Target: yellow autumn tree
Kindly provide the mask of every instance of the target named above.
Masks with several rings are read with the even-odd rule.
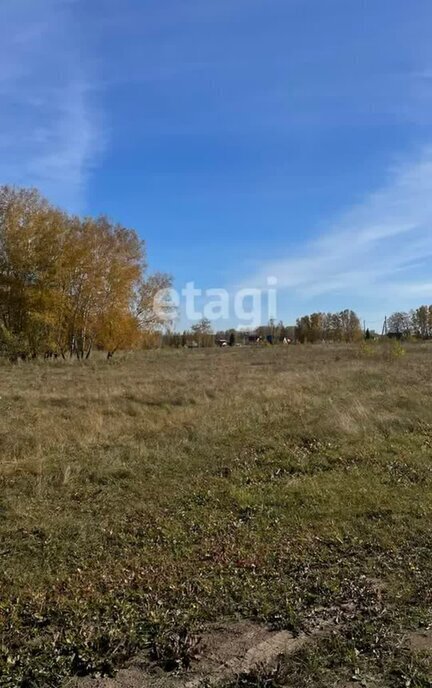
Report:
[[[148,277],[144,245],[135,231],[113,223],[105,217],[93,219],[71,216],[51,206],[37,191],[0,186],[0,348],[12,356],[36,356],[49,350],[64,356],[68,353],[79,358],[88,357],[95,346],[106,348],[111,354],[119,348],[129,348],[137,345],[143,333],[161,327],[164,321],[156,301],[157,293],[172,284],[168,276],[158,274]]]

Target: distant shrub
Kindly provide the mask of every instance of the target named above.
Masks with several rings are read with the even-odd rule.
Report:
[[[405,355],[406,353],[406,349],[404,348],[399,340],[395,340],[394,342],[393,340],[390,350],[390,357],[393,358],[399,358]]]
[[[369,340],[365,340],[360,344],[359,351],[359,356],[363,358],[380,358],[381,360],[390,361],[400,358],[406,354],[406,350],[399,340],[394,340],[382,339],[376,342]]]
[[[377,352],[377,348],[374,343],[370,340],[364,340],[360,345],[360,355],[363,357],[372,357],[376,356]]]

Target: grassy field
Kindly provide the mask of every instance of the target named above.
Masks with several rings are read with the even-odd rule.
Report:
[[[408,645],[403,639],[432,625],[432,345],[408,344],[405,355],[391,345],[372,344],[367,347],[303,346],[142,352],[107,361],[97,358],[84,363],[45,362],[0,366],[0,576],[0,686],[58,686],[67,675],[109,671],[147,647],[166,669],[189,662],[193,639],[203,623],[220,619],[246,618],[294,631],[311,630],[318,621],[336,618],[336,630],[293,656],[274,673],[239,677],[241,684],[329,687],[357,678],[357,685],[431,687],[431,656]]]

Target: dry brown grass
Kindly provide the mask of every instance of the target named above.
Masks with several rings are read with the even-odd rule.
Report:
[[[407,599],[429,599],[419,561],[428,548],[432,509],[432,346],[415,343],[403,357],[380,345],[366,352],[358,347],[313,346],[156,351],[120,356],[111,363],[97,357],[87,363],[42,362],[0,367],[0,552],[3,558],[0,616],[0,668],[5,686],[57,684],[63,674],[105,669],[143,647],[149,639],[186,624],[193,627],[206,619],[239,614],[290,628],[302,627],[316,606],[338,605],[362,574],[389,577],[394,609],[407,609]],[[399,554],[412,549],[410,564]]]

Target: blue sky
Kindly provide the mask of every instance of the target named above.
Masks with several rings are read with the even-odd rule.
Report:
[[[353,307],[370,327],[380,328],[383,314],[432,301],[432,41],[432,3],[426,0],[159,0],[0,0],[0,182],[37,186],[53,201],[79,213],[104,213],[136,230],[146,240],[151,268],[172,272],[179,288],[192,279],[201,289],[262,286],[267,275],[275,275],[280,283],[278,316],[289,322],[305,312]]]

